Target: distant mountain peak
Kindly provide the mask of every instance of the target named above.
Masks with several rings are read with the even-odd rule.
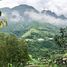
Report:
[[[33,9],[33,11],[38,13],[40,12],[33,7],[25,4],[17,6],[11,9],[16,10],[20,10],[20,12],[23,11],[21,12],[28,11],[32,11]]]
[[[57,14],[49,10],[44,10],[40,13],[44,14],[57,18],[65,20],[66,18],[67,20],[67,17],[66,17],[63,15],[58,16]]]

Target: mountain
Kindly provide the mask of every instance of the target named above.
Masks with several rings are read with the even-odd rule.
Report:
[[[34,22],[29,25],[31,26],[28,26],[27,30],[26,30],[24,34],[23,32],[22,38],[28,38],[33,39],[44,38],[49,37],[50,38],[54,36],[56,34],[58,34],[59,30],[59,28],[55,26],[45,22],[45,25],[44,23],[40,23],[36,21],[32,21]]]
[[[28,50],[31,55],[33,55],[33,54],[39,57],[40,56],[42,56],[41,53],[44,54],[44,52],[42,50],[46,49],[44,48],[48,49],[52,49],[56,48],[56,47],[55,43],[50,39],[54,39],[53,38],[55,34],[58,34],[59,30],[58,32],[59,28],[58,27],[45,21],[41,21],[33,19],[29,17],[29,14],[25,14],[25,12],[34,12],[33,16],[37,19],[37,17],[41,16],[40,15],[40,12],[33,7],[32,6],[24,5],[21,5],[17,6],[11,9],[9,8],[4,8],[0,9],[1,11],[7,15],[8,21],[7,19],[8,25],[7,26],[0,29],[0,33],[1,32],[12,34],[15,34],[18,38],[22,38],[26,40],[26,41],[29,40],[33,42],[28,42],[30,43],[26,42],[30,45],[28,45]],[[37,15],[36,17],[34,16]]]
[[[41,32],[42,33],[41,31],[48,32],[46,34],[50,32],[49,31],[53,33],[54,34],[53,32],[56,32],[53,30],[57,30],[59,29],[55,26],[51,24],[44,21],[45,23],[40,22],[42,21],[37,21],[33,20],[27,15],[25,15],[25,12],[31,12],[32,11],[37,14],[40,14],[40,12],[33,7],[28,5],[21,5],[17,6],[11,9],[12,8],[6,8],[8,7],[4,8],[1,8],[0,10],[7,15],[8,20],[8,24],[7,27],[5,27],[1,29],[0,30],[2,32],[6,32],[10,33],[15,34],[18,36],[22,36],[23,35],[27,32],[32,28],[37,30],[40,31],[39,33]],[[41,33],[40,35],[42,35]],[[43,13],[43,12],[42,11],[42,13]],[[51,14],[51,13],[50,12],[50,14]],[[60,17],[61,17],[61,16],[60,15]],[[44,31],[44,30],[45,30],[46,31]],[[44,34],[43,34],[43,35],[44,35]]]
[[[44,10],[40,13],[45,14],[49,16],[53,16],[52,17],[61,19],[66,20],[67,18],[67,17],[66,17],[63,15],[58,16],[58,15],[53,12],[49,10]]]
[[[8,18],[8,26],[3,28],[4,29],[0,29],[0,31],[4,32],[2,31],[9,32],[16,32],[14,33],[18,32],[17,33],[21,31],[24,31],[24,27],[25,29],[29,24],[30,22],[27,21],[29,20],[28,16],[24,16],[24,14],[23,16],[24,12],[33,11],[37,13],[39,12],[34,8],[34,7],[26,5],[21,5],[17,6],[13,8],[12,9],[7,7],[3,8],[0,9],[2,12],[2,13],[6,14],[6,18]],[[20,15],[22,17],[20,21]],[[24,20],[25,21],[22,20],[23,18]],[[18,21],[18,19],[19,19],[19,20]],[[28,22],[28,23],[27,24],[27,22]]]
[[[7,7],[3,8],[1,8],[0,11],[2,11],[2,13],[7,13],[5,14],[10,15],[12,11],[13,10]]]
[[[27,5],[23,4],[25,5],[20,5],[13,8],[12,9],[12,10],[16,10],[19,11],[20,14],[22,14],[26,11],[33,11],[37,13],[39,13],[39,11],[37,11],[34,7]]]

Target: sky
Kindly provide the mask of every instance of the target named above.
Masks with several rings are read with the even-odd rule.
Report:
[[[34,7],[38,10],[40,11],[44,9],[47,10],[51,10],[51,11],[56,13],[58,15],[62,14],[66,16],[67,16],[67,0],[1,0],[0,3],[0,8],[6,7],[10,7],[11,8],[17,6],[21,4],[26,4]]]
[[[62,14],[67,17],[67,0],[0,0],[0,8],[2,8],[7,7],[12,8],[19,5],[24,4],[26,4],[32,6],[38,10],[40,11],[45,10],[49,10],[56,13],[58,15],[62,15]],[[41,21],[46,22],[48,22],[55,25],[66,26],[67,26],[67,20],[64,20],[56,18],[49,16],[38,14],[34,12],[25,12],[25,15],[30,17],[32,20],[40,21],[43,22]],[[14,22],[12,21],[17,22],[19,22],[21,19],[21,17],[24,22],[24,20],[23,16],[21,16],[18,12],[14,11],[12,13],[12,17],[10,17],[10,21]],[[16,13],[16,18],[14,18],[13,14],[14,16]],[[30,19],[30,21],[31,21],[31,20]]]

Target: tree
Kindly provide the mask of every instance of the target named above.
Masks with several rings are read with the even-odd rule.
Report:
[[[0,43],[0,64],[3,65],[1,67],[7,67],[8,63],[11,64],[15,65],[15,67],[19,67],[20,64],[23,64],[23,67],[27,62],[29,60],[28,51],[27,51],[27,43],[25,42],[25,40],[22,39],[19,39],[15,35],[5,35],[3,34],[3,36],[2,36],[2,34],[1,34],[0,41],[2,42]],[[3,38],[2,38],[3,37]]]
[[[56,45],[57,43],[59,47],[63,48],[64,51],[67,47],[65,46],[67,45],[66,38],[67,38],[65,32],[66,34],[65,28],[60,28],[60,34],[59,35],[55,35],[54,39],[56,43]]]
[[[61,48],[61,50],[63,50],[63,54],[65,54],[67,51],[66,50],[67,50],[67,34],[66,34],[66,28],[62,28],[60,29],[60,34],[57,35],[54,37],[54,40],[55,40],[56,44],[58,44],[59,48]],[[64,64],[66,65],[62,67],[66,67],[67,63],[66,63],[67,59],[63,60],[64,59],[64,57],[59,57],[58,59],[56,59],[57,64],[61,65],[59,67],[61,67]],[[60,53],[61,51],[59,51]],[[66,52],[65,51],[66,51]],[[62,55],[61,55],[62,56]]]
[[[6,16],[2,16],[2,12],[0,10],[0,28],[4,28],[2,27],[7,26],[7,21]]]

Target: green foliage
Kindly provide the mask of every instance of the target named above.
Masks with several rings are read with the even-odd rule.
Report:
[[[58,44],[61,48],[66,49],[67,48],[67,44],[66,46],[67,42],[67,37],[66,33],[65,28],[61,28],[60,30],[60,34],[55,36],[54,39],[57,45]]]
[[[0,34],[0,64],[2,65],[7,65],[9,63],[16,65],[16,67],[22,63],[24,66],[29,59],[27,48],[27,45],[25,41],[21,39],[16,39],[18,38],[14,35],[10,35]],[[4,66],[6,67],[8,66]]]
[[[64,57],[64,56],[67,52],[67,39],[66,28],[61,28],[60,30],[60,34],[56,35],[54,38],[54,39],[56,43],[59,47],[59,53],[60,51],[62,55],[59,54],[59,57],[57,58],[56,59],[57,64],[62,65],[60,66],[65,65],[64,67],[66,67],[67,61],[67,57]],[[62,49],[63,52],[61,52]],[[58,56],[58,55],[57,54],[57,56]]]

